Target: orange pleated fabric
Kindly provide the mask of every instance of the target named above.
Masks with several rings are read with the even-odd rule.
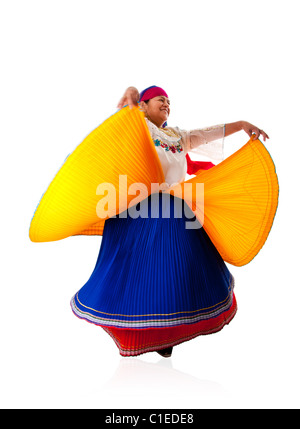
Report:
[[[136,204],[147,197],[151,192],[151,183],[164,183],[164,177],[160,162],[142,113],[138,108],[131,109],[127,107],[119,111],[106,120],[85,139],[66,160],[40,201],[31,222],[29,234],[32,241],[38,242],[59,240],[73,235],[85,234],[90,235],[103,233],[105,218],[98,218],[97,207],[101,199],[106,197],[97,194],[98,186],[104,183],[110,183],[117,192],[113,195],[116,202],[115,206],[108,201],[107,218],[123,211],[132,203]],[[204,221],[204,228],[224,260],[231,264],[239,266],[244,265],[251,261],[262,247],[271,229],[278,202],[278,182],[273,161],[263,144],[258,140],[251,139],[243,147],[218,165],[206,171],[202,171],[193,178],[174,187],[171,192],[182,192],[182,196],[200,221]],[[204,198],[199,202],[196,195],[194,186],[191,195],[185,195],[184,189],[185,183],[194,185],[204,183]],[[146,185],[146,192],[134,195],[128,195],[129,187],[136,182]],[[127,175],[127,184],[120,186],[120,175]]]
[[[34,242],[43,242],[59,240],[74,235],[83,234],[90,235],[97,234],[102,235],[104,224],[106,219],[127,209],[130,203],[135,204],[149,195],[151,191],[151,183],[164,183],[164,177],[162,169],[147,126],[145,122],[144,116],[137,107],[131,110],[127,107],[114,114],[88,135],[83,141],[67,158],[39,202],[31,222],[29,233],[30,239]],[[97,207],[101,199],[106,197],[98,194],[99,186],[104,184],[111,185],[111,190],[115,189],[115,195],[113,192],[107,193],[107,218],[98,218]],[[139,195],[129,195],[129,187],[136,183],[142,183],[146,188],[146,192]],[[120,180],[120,176],[126,175],[126,182]]]
[[[250,262],[259,251],[265,242],[272,226],[278,203],[279,186],[274,164],[272,159],[264,145],[258,140],[253,140],[253,136],[242,148],[216,166],[206,171],[201,171],[193,178],[173,188],[174,195],[178,192],[179,186],[184,195],[184,186],[189,183],[193,184],[204,183],[204,201],[197,202],[195,196],[195,186],[192,187],[193,192],[191,196],[185,197],[185,200],[195,213],[199,220],[204,219],[204,228],[224,260],[232,265],[241,266]]]

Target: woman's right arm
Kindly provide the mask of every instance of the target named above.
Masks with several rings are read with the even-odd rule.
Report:
[[[117,108],[121,109],[123,107],[126,105],[128,105],[130,109],[134,106],[137,106],[139,99],[139,92],[137,89],[137,88],[131,86],[127,88],[124,94],[120,100],[117,106]]]

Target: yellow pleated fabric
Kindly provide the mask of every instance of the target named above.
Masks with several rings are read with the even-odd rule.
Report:
[[[102,235],[105,219],[123,211],[147,197],[153,189],[151,183],[164,183],[164,177],[160,162],[142,112],[137,108],[130,109],[126,106],[105,121],[89,135],[85,139],[66,160],[43,196],[32,218],[29,234],[32,241],[37,242],[53,241],[80,234],[93,235]],[[175,195],[180,191],[183,198],[194,212],[212,241],[224,260],[236,266],[241,266],[250,262],[262,247],[270,231],[278,204],[278,182],[273,161],[263,144],[258,140],[250,139],[246,145],[218,165],[206,171],[202,171],[193,178],[172,188]],[[116,192],[111,198],[116,202],[114,207],[107,198],[107,216],[99,219],[97,208],[100,200],[104,202],[99,192],[99,186],[105,183],[112,185]],[[204,183],[204,199],[197,198],[196,186],[192,186],[192,193],[188,194],[183,190],[186,184],[196,185]],[[146,186],[146,192],[129,194],[129,187],[137,182]],[[121,175],[126,176],[126,184],[120,182]]]
[[[136,203],[151,193],[151,183],[164,183],[164,177],[160,162],[142,112],[137,107],[132,109],[126,107],[111,116],[87,136],[84,140],[69,156],[50,184],[37,207],[31,222],[29,233],[30,239],[34,242],[43,242],[59,240],[73,235],[84,234],[102,234],[105,220],[109,217],[125,210],[132,201]],[[97,211],[98,203],[103,197],[97,193],[98,187],[106,183],[111,184],[116,194],[107,192],[107,218],[99,218]],[[147,186],[147,194],[133,195],[128,195],[128,188],[134,183],[141,183]],[[126,175],[127,184],[120,181],[120,175]],[[115,206],[111,203],[116,202]]]
[[[264,145],[258,140],[251,138],[246,145],[218,165],[209,170],[203,171],[185,183],[204,183],[204,203],[196,201],[194,186],[192,197],[184,198],[199,220],[204,220],[204,228],[207,233],[224,260],[232,265],[241,266],[251,261],[259,251],[265,242],[272,226],[278,203],[279,186],[274,164]],[[179,185],[183,189],[184,183]]]

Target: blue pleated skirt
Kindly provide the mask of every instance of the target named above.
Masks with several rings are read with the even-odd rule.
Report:
[[[223,260],[203,228],[191,210],[183,200],[169,194],[157,193],[105,222],[103,237],[98,257],[93,273],[87,282],[75,295],[71,301],[72,310],[78,317],[103,327],[113,337],[122,355],[135,355],[177,344],[199,335],[218,331],[231,320],[237,310],[233,290],[233,278]]]

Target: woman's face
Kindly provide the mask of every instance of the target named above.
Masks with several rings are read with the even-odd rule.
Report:
[[[170,100],[164,96],[158,96],[150,99],[148,103],[141,102],[141,106],[146,115],[153,123],[159,127],[161,127],[165,121],[167,121],[168,117],[170,113]]]

